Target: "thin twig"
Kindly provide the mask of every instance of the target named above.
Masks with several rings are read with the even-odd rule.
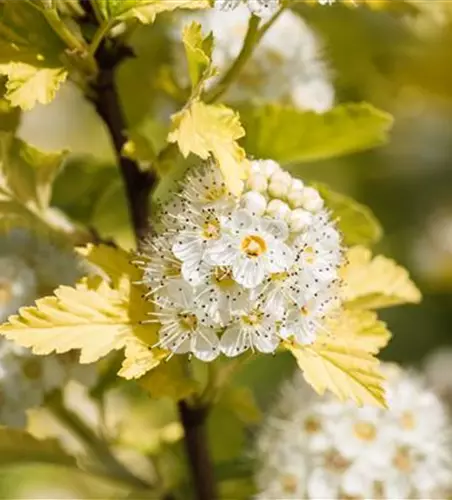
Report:
[[[208,408],[200,406],[194,407],[184,400],[179,402],[178,406],[180,418],[184,429],[185,437],[185,446],[189,461],[197,500],[214,500],[217,498],[216,485],[213,468],[206,443],[207,438],[206,433],[205,424],[208,413]]]
[[[138,489],[147,489],[152,488],[152,485],[136,476],[123,464],[113,455],[107,443],[98,437],[86,423],[75,413],[70,410],[62,403],[60,395],[48,399],[46,406],[57,419],[82,442],[85,447],[92,455],[96,457],[105,470],[107,470],[110,476],[114,478],[130,485]]]
[[[281,8],[264,24],[259,28],[260,18],[254,15],[250,16],[247,33],[245,37],[241,51],[224,75],[211,91],[206,94],[204,100],[209,103],[215,102],[224,95],[237,78],[244,67],[251,57],[255,48],[266,33],[283,12],[284,8]]]

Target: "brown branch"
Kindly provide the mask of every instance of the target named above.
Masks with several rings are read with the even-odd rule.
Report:
[[[211,460],[207,446],[207,439],[205,429],[205,424],[208,412],[207,407],[192,407],[185,401],[181,401],[178,406],[180,418],[185,432],[185,447],[189,459],[193,482],[197,500],[214,500],[217,498],[215,478]]]
[[[103,119],[110,133],[124,182],[133,226],[138,245],[150,230],[149,221],[149,195],[156,181],[155,173],[141,171],[136,162],[122,155],[122,149],[127,139],[125,133],[126,125],[114,80],[115,71],[117,67],[124,59],[133,55],[128,47],[102,43],[96,53],[96,59],[99,69],[97,81],[93,85],[94,94],[93,101],[99,114]],[[217,497],[212,463],[209,454],[205,433],[205,423],[207,415],[207,408],[190,406],[188,402],[182,400],[179,404],[180,417],[185,433],[185,442],[188,459],[192,473],[195,492],[197,500],[215,500]]]
[[[115,47],[108,49],[102,44],[96,54],[96,58],[99,68],[99,75],[93,87],[95,93],[93,100],[97,111],[104,121],[110,133],[116,156],[124,182],[128,201],[132,224],[138,244],[150,232],[149,209],[149,195],[156,181],[156,176],[154,172],[141,170],[136,162],[122,155],[123,147],[127,140],[126,132],[126,125],[114,79],[115,71],[117,67],[124,59],[133,55],[127,47]]]

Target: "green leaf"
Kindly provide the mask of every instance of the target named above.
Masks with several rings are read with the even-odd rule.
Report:
[[[179,8],[188,9],[201,9],[210,7],[210,0],[97,0],[98,6],[103,16],[107,19],[112,19],[125,20],[134,18],[145,24],[153,23],[157,14],[167,11],[171,11]]]
[[[114,179],[100,196],[93,208],[90,225],[96,229],[102,239],[114,241],[124,248],[134,248],[135,244],[135,240],[133,231],[127,206],[127,199],[124,189],[124,185],[121,179]]]
[[[25,1],[18,2],[0,2],[0,63],[20,62],[38,67],[56,67],[60,65],[60,57],[64,50],[65,46],[36,7]]]
[[[60,62],[66,47],[55,33],[37,7],[33,7],[30,3],[24,1],[20,2],[1,2],[0,7],[0,74],[6,75],[8,79],[6,86],[6,98],[15,106],[19,106],[23,109],[29,109],[39,102],[45,104],[51,101],[60,85],[67,78],[67,72]]]
[[[206,80],[214,75],[216,71],[212,66],[212,62],[213,36],[212,32],[203,39],[201,26],[199,23],[193,22],[184,28],[183,33],[182,40],[184,44],[192,88],[195,88],[202,80]]]
[[[321,160],[348,154],[368,149],[383,144],[386,140],[388,132],[392,124],[392,116],[366,103],[351,103],[337,106],[330,111],[320,114],[310,111],[302,111],[288,106],[270,105],[265,105],[261,107],[246,107],[240,111],[242,122],[246,132],[243,144],[248,153],[257,158],[270,158],[283,164]]]
[[[0,225],[28,223],[33,225],[45,224],[49,227],[56,229],[51,210],[49,206],[53,182],[60,169],[64,157],[64,153],[46,154],[41,152],[18,139],[14,138],[8,133],[0,133]]]
[[[37,103],[46,104],[52,101],[61,84],[66,80],[68,73],[66,69],[62,67],[52,68],[41,68],[23,63],[12,63],[0,65],[0,74],[6,75],[8,78],[5,97],[10,101],[11,105],[19,107],[24,110],[32,109]]]
[[[333,213],[333,218],[337,218],[338,226],[344,237],[344,243],[348,246],[359,244],[368,245],[374,244],[380,240],[383,230],[378,220],[369,208],[357,202],[351,198],[331,190],[323,184],[315,183],[315,187],[319,191],[325,202],[326,206]]]
[[[175,356],[166,362],[160,363],[160,365],[149,371],[137,381],[153,398],[167,397],[176,400],[184,399],[196,392],[198,389],[199,384],[188,376],[184,365],[185,359]]]
[[[0,428],[0,465],[5,466],[31,464],[46,464],[61,465],[75,467],[76,463],[75,458],[69,455],[61,448],[56,440],[40,440],[25,431],[9,428]]]

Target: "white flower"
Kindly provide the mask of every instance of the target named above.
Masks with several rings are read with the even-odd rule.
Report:
[[[142,283],[146,285],[152,294],[157,292],[162,288],[164,288],[169,281],[181,278],[181,261],[175,257],[172,251],[172,241],[164,235],[151,238],[145,242],[142,254],[134,263],[141,267],[144,271]]]
[[[280,498],[329,499],[359,498],[402,499],[446,498],[452,484],[452,451],[450,447],[450,428],[445,410],[438,398],[424,386],[423,379],[411,373],[405,373],[393,367],[386,367],[389,406],[388,410],[371,407],[358,408],[352,403],[342,404],[331,397],[319,398],[308,389],[300,374],[284,386],[280,401],[262,429],[257,442],[257,450],[260,466],[256,476],[260,499]]]
[[[253,288],[259,285],[270,273],[283,272],[290,267],[294,259],[293,251],[284,243],[288,235],[287,225],[281,221],[274,221],[253,216],[244,210],[238,210],[222,225],[222,235],[217,242],[210,246],[207,252],[208,259],[215,265],[232,267],[232,276],[237,282],[246,288]]]
[[[136,263],[144,270],[142,282],[148,289],[146,296],[157,308],[151,322],[162,323],[159,345],[173,354],[191,353],[208,362],[220,352],[217,334],[221,336],[221,351],[228,356],[235,356],[249,349],[269,353],[275,351],[282,338],[294,337],[306,344],[314,342],[327,316],[332,315],[337,304],[338,269],[342,261],[341,238],[328,212],[317,204],[313,212],[300,208],[291,208],[283,199],[274,197],[269,187],[273,182],[284,186],[284,192],[297,191],[301,197],[323,201],[317,191],[304,186],[303,182],[293,178],[273,160],[251,162],[252,181],[240,196],[234,197],[226,190],[216,165],[211,162],[188,172],[182,182],[182,190],[166,203],[171,209],[158,234],[150,237]],[[291,220],[292,213],[299,223],[288,225],[285,219]]]
[[[238,308],[245,293],[243,289],[233,278],[231,269],[223,266],[215,266],[210,269],[201,283],[196,288],[196,300],[216,322],[222,325],[226,324],[230,321],[232,313]]]
[[[37,294],[37,285],[35,273],[28,267],[26,263],[19,258],[14,256],[5,256],[0,258],[0,323],[3,323],[12,314],[16,313],[21,306],[32,303]]]
[[[221,351],[229,357],[233,357],[238,355],[249,349],[256,350],[265,353],[270,353],[275,351],[280,341],[277,331],[277,327],[278,316],[268,312],[257,302],[250,297],[247,301],[243,301],[240,309],[235,313],[231,322],[221,337],[220,343]]]
[[[256,46],[252,56],[238,76],[237,81],[226,94],[226,99],[236,102],[258,98],[263,101],[281,101],[288,102],[299,108],[319,112],[330,110],[334,103],[334,91],[326,64],[321,61],[321,43],[317,35],[300,16],[287,9],[281,13]],[[207,82],[207,87],[214,85],[240,53],[246,36],[249,20],[252,12],[262,17],[267,17],[272,14],[279,2],[272,0],[251,0],[247,2],[218,0],[217,4],[223,9],[210,9],[198,14],[190,14],[183,16],[183,21],[194,20],[201,22],[205,33],[212,31],[215,38],[215,45],[213,53],[213,63],[219,70],[219,76],[211,79]],[[180,39],[180,28],[174,31],[174,39]]]
[[[61,247],[56,243],[45,239],[26,230],[18,229],[0,237],[0,322],[4,322],[12,314],[16,313],[20,307],[30,305],[41,296],[50,293],[61,284],[72,284],[83,275],[84,265],[71,249]],[[2,339],[0,343],[0,423],[16,427],[23,427],[26,423],[26,411],[30,408],[38,406],[42,403],[46,394],[54,389],[63,387],[71,378],[82,378],[88,383],[92,383],[96,375],[95,365],[82,366],[78,364],[78,354],[74,357],[71,353],[64,355],[52,355],[41,357],[33,355],[30,350],[18,346],[12,342]]]
[[[172,249],[173,255],[182,261],[182,275],[186,280],[194,285],[199,284],[208,270],[206,262],[206,257],[216,242],[221,240],[221,222],[218,212],[212,208],[202,208],[198,209],[192,205],[188,205],[186,209],[178,216],[181,228],[177,233]]]
[[[315,296],[308,300],[302,305],[290,309],[286,317],[280,333],[283,338],[289,338],[293,336],[300,344],[311,344],[315,341],[317,332],[323,328],[322,322],[328,312],[334,309],[336,300],[336,296],[327,293],[323,293],[319,296],[316,292]]]
[[[234,10],[242,3],[246,4],[250,12],[262,18],[266,18],[277,12],[280,6],[280,0],[215,0],[215,7],[222,11]]]
[[[215,327],[203,310],[207,308],[203,305],[197,306],[193,288],[187,283],[182,280],[173,280],[166,286],[167,296],[159,297],[156,301],[157,310],[151,314],[155,317],[149,322],[157,322],[161,324],[159,332],[159,346],[176,354],[192,353],[199,359],[205,361],[211,361],[219,355],[219,343]]]

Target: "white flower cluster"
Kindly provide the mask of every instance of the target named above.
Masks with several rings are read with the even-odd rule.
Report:
[[[54,244],[36,236],[25,230],[13,230],[8,234],[0,237],[0,323],[4,322],[22,306],[30,305],[39,297],[50,293],[60,284],[72,284],[82,276],[82,265],[72,252],[60,248]],[[56,356],[35,356],[27,349],[18,346],[11,341],[0,339],[0,423],[15,427],[23,427],[26,422],[26,409],[41,405],[46,393],[56,388],[63,387],[69,379],[77,379],[89,384],[95,380],[95,368],[91,366],[81,366],[72,354]]]
[[[262,430],[257,443],[260,464],[256,479],[259,493],[256,498],[261,500],[280,499],[420,499],[447,498],[452,484],[452,454],[449,424],[445,410],[436,395],[425,387],[423,379],[413,373],[405,373],[391,366],[387,368],[388,380],[387,384],[388,410],[371,407],[358,408],[353,403],[345,404],[332,399],[316,397],[298,374],[294,381],[285,386],[276,412],[270,417]]]
[[[282,339],[293,338],[304,344],[313,343],[325,315],[332,313],[337,305],[338,268],[342,260],[341,238],[317,191],[304,185],[271,160],[251,162],[251,171],[244,194],[238,198],[229,194],[217,165],[210,164],[190,171],[184,180],[182,190],[165,206],[161,218],[162,233],[150,239],[144,257],[139,263],[144,269],[144,283],[149,289],[148,298],[156,305],[151,322],[161,323],[159,346],[177,354],[192,353],[201,360],[211,361],[222,352],[230,358],[250,349],[270,354],[276,350]]]
[[[257,96],[264,101],[281,101],[293,104],[298,108],[320,112],[328,111],[334,105],[334,89],[331,83],[326,65],[321,60],[320,42],[316,34],[300,17],[289,10],[284,10],[255,47],[253,54],[239,75],[237,81],[227,93],[226,99],[234,102],[245,101]],[[184,21],[191,19],[199,21],[205,33],[212,31],[215,38],[213,57],[213,63],[219,70],[220,77],[229,67],[241,51],[246,34],[251,13],[244,3],[240,3],[234,10],[221,10],[216,8],[203,11],[197,15],[190,14],[183,17]],[[216,77],[207,82],[207,87],[216,83]],[[179,29],[174,37],[180,38]],[[255,2],[260,4],[266,3],[274,5],[270,2]]]

